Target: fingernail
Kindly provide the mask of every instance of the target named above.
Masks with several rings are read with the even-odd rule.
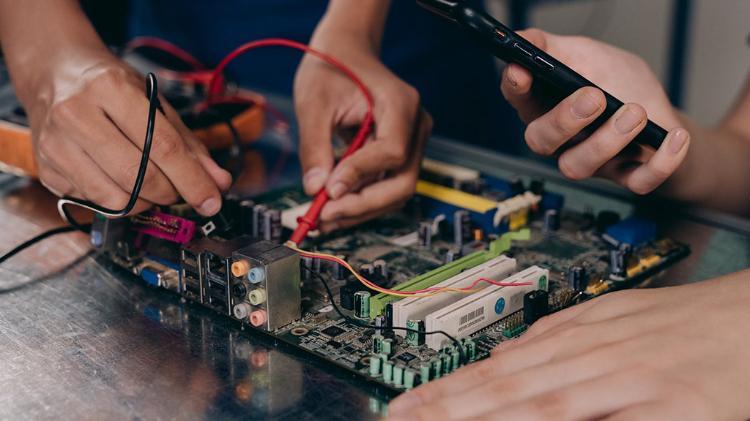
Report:
[[[627,107],[616,119],[614,124],[617,131],[621,134],[627,134],[634,130],[638,126],[640,125],[643,119],[642,114],[635,112]]]
[[[303,182],[306,187],[308,191],[315,192],[319,191],[323,186],[327,178],[328,173],[323,169],[319,167],[314,167],[306,172],[303,178]]]
[[[689,135],[686,130],[678,130],[670,139],[668,143],[669,152],[675,155],[679,154],[686,144],[688,140]]]
[[[347,192],[348,188],[346,184],[342,182],[336,182],[329,190],[329,194],[332,199],[337,199]]]
[[[218,199],[213,197],[204,201],[199,207],[200,213],[207,216],[211,216],[215,214],[219,211],[221,206],[221,201]]]
[[[591,94],[587,93],[582,93],[574,102],[572,108],[573,113],[577,118],[581,119],[585,119],[590,117],[600,109],[600,105]]]

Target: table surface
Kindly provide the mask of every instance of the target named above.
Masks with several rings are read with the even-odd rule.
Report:
[[[276,348],[266,337],[242,329],[222,316],[183,302],[170,293],[154,290],[111,268],[90,252],[86,236],[74,232],[48,240],[0,265],[0,383],[5,387],[0,397],[0,419],[104,418],[185,419],[203,418],[356,419],[378,418],[387,404],[378,393],[302,354]],[[571,186],[545,165],[507,157],[437,139],[430,143],[428,154],[436,158],[473,167],[497,176],[516,174],[546,177],[548,188],[566,194],[568,208],[611,209],[626,213],[648,209],[661,211],[650,215],[660,221],[661,233],[692,245],[692,255],[665,273],[656,285],[672,285],[704,279],[750,266],[750,231],[747,221],[664,203],[633,203],[629,196],[599,181]],[[0,175],[0,254],[41,231],[62,224],[55,211],[55,199],[40,186],[27,180]],[[299,171],[293,151],[284,157],[265,140],[252,149],[245,161],[248,175],[236,186],[243,194],[299,180]],[[280,176],[266,175],[273,172],[280,157],[287,161]]]

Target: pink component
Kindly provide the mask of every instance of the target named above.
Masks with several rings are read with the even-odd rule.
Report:
[[[258,327],[259,327],[265,324],[267,320],[267,315],[265,310],[256,310],[251,313],[249,317],[250,318],[250,322],[253,326]]]
[[[144,234],[174,242],[184,244],[192,240],[195,233],[196,227],[195,222],[183,218],[160,212],[155,211],[146,214],[134,216],[133,220],[136,225],[136,230]]]

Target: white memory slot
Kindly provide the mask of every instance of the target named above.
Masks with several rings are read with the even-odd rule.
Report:
[[[533,266],[503,280],[504,283],[530,283],[530,285],[518,286],[491,286],[483,289],[425,317],[425,331],[443,331],[457,339],[464,338],[486,327],[523,308],[523,298],[526,293],[536,290],[546,290],[549,283],[549,270]],[[443,335],[435,334],[426,336],[426,345],[435,350],[439,350],[446,345],[450,345],[451,341]]]
[[[311,206],[311,202],[307,202],[284,210],[282,210],[281,217],[282,226],[292,231],[296,229],[298,225],[297,218],[303,216]],[[308,236],[312,238],[319,236],[319,230],[313,230],[308,233]]]
[[[427,297],[406,298],[392,304],[393,325],[405,327],[408,320],[421,320],[429,313],[446,306],[466,296],[465,293],[445,292]],[[434,288],[441,288],[445,287],[460,288],[467,287],[480,278],[486,278],[495,280],[505,278],[516,270],[516,259],[501,255],[473,268],[468,269],[450,278],[435,285]],[[405,336],[405,332],[396,330],[396,335]],[[477,284],[477,288],[486,287],[486,283]]]

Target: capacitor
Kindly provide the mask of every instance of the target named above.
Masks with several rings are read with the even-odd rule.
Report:
[[[373,264],[367,263],[360,265],[360,274],[366,277],[371,277],[373,276],[375,272]]]
[[[254,237],[259,238],[263,237],[263,215],[267,209],[265,205],[254,205],[252,213],[252,218],[251,235]]]
[[[525,193],[526,189],[523,182],[519,177],[515,176],[511,178],[510,183],[510,189],[513,197],[514,196],[519,195]]]
[[[442,360],[439,356],[435,356],[437,357],[433,357],[430,361],[431,367],[431,379],[437,379],[441,377],[442,375]]]
[[[621,249],[617,249],[613,250],[610,250],[610,273],[611,277],[616,278],[622,278],[626,275],[625,259],[625,255]]]
[[[466,357],[469,361],[473,361],[476,357],[476,343],[471,339],[466,339],[464,346]]]
[[[251,200],[243,200],[239,202],[239,228],[242,234],[248,235],[252,235],[253,214],[253,210],[255,203]]]
[[[569,286],[574,290],[578,292],[584,291],[587,287],[588,282],[587,281],[586,271],[584,267],[576,265],[569,268],[567,275]]]
[[[414,346],[418,346],[424,344],[425,340],[424,333],[424,321],[420,320],[411,320],[407,320],[406,326],[409,330],[406,334],[406,340],[409,345]]]
[[[533,179],[530,184],[529,191],[536,195],[542,195],[544,192],[544,185],[545,183],[543,179]]]
[[[546,290],[534,290],[536,291],[531,291],[525,294],[523,298],[523,314],[524,322],[528,325],[532,324],[549,313],[549,296]]]
[[[443,375],[447,375],[448,374],[454,370],[453,363],[452,365],[453,361],[451,354],[447,353],[443,353],[441,356],[442,360],[442,365]]]
[[[423,384],[429,382],[432,365],[430,362],[422,362],[420,365],[420,383]]]
[[[461,366],[460,354],[457,349],[454,348],[454,349],[451,354],[452,364],[454,368],[455,369],[456,369]]]
[[[418,229],[418,242],[420,246],[426,248],[430,247],[432,238],[432,223],[428,221],[420,222]]]
[[[383,341],[385,340],[384,336],[379,334],[376,334],[372,336],[372,351],[375,353],[379,353],[383,352]]]
[[[407,390],[412,389],[415,385],[416,373],[414,370],[410,369],[405,369],[403,375],[403,385]]]
[[[405,368],[404,364],[398,363],[400,364],[396,364],[393,368],[393,384],[396,386],[401,386],[403,383],[403,376]]]
[[[302,256],[300,261],[301,263],[301,277],[302,281],[309,281],[312,277],[312,271],[314,271],[314,259],[312,257]]]
[[[331,270],[333,279],[337,281],[343,281],[347,279],[348,273],[344,267],[344,266],[335,262],[331,262]],[[338,258],[344,261],[348,260],[346,255],[339,255]]]
[[[381,359],[376,355],[371,355],[369,359],[369,365],[370,363],[369,370],[370,376],[374,377],[380,375],[381,369]]]
[[[387,338],[382,341],[382,353],[390,357],[392,354],[394,350],[393,343],[393,339],[389,338]]]
[[[544,214],[544,219],[543,232],[548,233],[556,231],[560,228],[560,216],[558,210],[554,209],[547,209]]]
[[[263,214],[263,237],[265,240],[277,243],[280,242],[282,234],[281,211],[277,209],[267,209]]]
[[[342,308],[352,311],[354,310],[354,294],[361,289],[360,284],[350,281],[339,289],[340,304]]]
[[[358,291],[354,293],[354,316],[361,319],[365,319],[369,318],[370,307],[369,302],[371,294],[367,291]]]
[[[393,370],[394,366],[393,362],[389,361],[385,361],[382,365],[383,371],[383,381],[386,383],[391,384],[393,381]]]
[[[458,210],[454,212],[453,226],[454,230],[454,244],[460,249],[465,244],[471,241],[471,220],[469,212],[466,210]]]
[[[385,327],[386,325],[386,317],[382,315],[378,315],[380,316],[376,316],[374,320],[374,324],[377,329],[381,329]]]
[[[388,269],[387,262],[382,259],[378,259],[373,262],[374,270],[374,272],[385,280],[389,279],[388,278]]]

